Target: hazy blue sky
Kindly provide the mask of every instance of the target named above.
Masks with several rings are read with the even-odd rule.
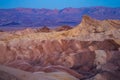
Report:
[[[120,0],[0,0],[0,8],[48,8],[52,9],[56,8],[61,9],[67,7],[73,7],[77,8],[84,7],[96,6],[100,6],[115,7],[120,7]]]

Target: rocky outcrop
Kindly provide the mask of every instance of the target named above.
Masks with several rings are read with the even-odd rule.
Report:
[[[54,30],[56,31],[66,31],[72,29],[72,27],[67,25],[62,25],[64,26],[58,27]]]
[[[50,32],[51,31],[50,28],[49,28],[46,26],[43,27],[35,30],[38,32]]]

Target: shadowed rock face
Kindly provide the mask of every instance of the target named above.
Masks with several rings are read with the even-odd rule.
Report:
[[[0,80],[21,80],[16,77],[10,74],[3,71],[0,71]]]
[[[81,24],[76,27],[72,29],[60,31],[53,31],[46,28],[43,29],[43,31],[38,31],[35,29],[28,29],[20,31],[10,32],[0,32],[0,64],[1,64],[19,69],[26,71],[31,72],[43,71],[47,73],[52,72],[58,72],[63,71],[61,72],[66,72],[75,77],[81,79],[90,79],[95,80],[104,79],[102,78],[106,77],[106,80],[109,80],[110,75],[112,74],[119,77],[119,75],[115,74],[117,70],[119,74],[119,63],[120,63],[119,59],[120,37],[120,21],[118,20],[105,20],[101,21],[99,20],[95,20],[87,16],[84,16],[82,21]],[[106,76],[103,76],[104,73]]]

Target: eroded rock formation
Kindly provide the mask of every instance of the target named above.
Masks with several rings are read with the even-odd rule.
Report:
[[[20,31],[10,32],[0,32],[0,64],[19,69],[29,72],[35,72],[42,71],[48,73],[55,72],[59,72],[61,71],[69,74],[70,75],[80,79],[89,80],[100,80],[104,79],[106,80],[110,80],[110,78],[117,80],[116,78],[119,78],[120,75],[115,73],[119,73],[120,67],[120,55],[119,57],[120,50],[119,52],[120,44],[120,21],[118,20],[102,20],[104,21],[95,20],[87,16],[84,16],[82,21],[81,24],[72,29],[60,31],[48,30],[47,28],[47,32],[45,31],[37,31],[36,33],[36,30],[28,29]]]

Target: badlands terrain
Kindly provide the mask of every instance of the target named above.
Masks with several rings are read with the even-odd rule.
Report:
[[[83,16],[82,20],[80,24],[72,28],[68,26],[64,26],[56,29],[50,29],[46,27],[39,29],[30,29],[30,28],[23,30],[8,32],[0,32],[0,80],[120,80],[120,20],[100,20],[92,19],[91,17],[87,16]]]

